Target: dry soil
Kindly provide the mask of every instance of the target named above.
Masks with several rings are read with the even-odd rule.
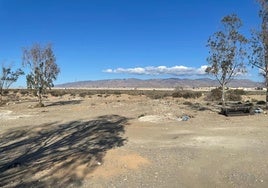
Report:
[[[268,118],[265,113],[248,116],[226,117],[218,114],[218,107],[199,100],[186,101],[182,99],[167,98],[154,100],[143,96],[122,95],[101,96],[95,95],[85,98],[65,96],[60,98],[52,97],[46,99],[44,108],[34,108],[36,102],[31,100],[23,100],[0,107],[0,187],[134,187],[170,187],[268,187]],[[188,117],[187,121],[182,121],[183,117]]]

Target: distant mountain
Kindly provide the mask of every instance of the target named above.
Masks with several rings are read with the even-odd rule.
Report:
[[[149,79],[145,80],[130,78],[132,79],[111,79],[107,80],[85,81],[81,81],[69,83],[62,84],[55,86],[58,88],[174,88],[178,87],[189,88],[196,87],[194,88],[203,87],[214,87],[219,86],[218,82],[215,80],[207,78],[197,79],[181,79],[177,78],[159,79]],[[247,79],[236,79],[231,82],[228,86],[238,88],[236,87],[252,88],[259,87],[263,87],[263,84],[259,82],[255,82]]]

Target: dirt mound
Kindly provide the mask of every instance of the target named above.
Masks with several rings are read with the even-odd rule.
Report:
[[[165,114],[163,115],[149,115],[143,116],[139,118],[139,121],[144,122],[150,122],[155,123],[164,122],[177,120],[175,121],[181,121],[181,118],[179,118],[176,116],[172,114]]]

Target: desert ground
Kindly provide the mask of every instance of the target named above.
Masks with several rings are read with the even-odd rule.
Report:
[[[149,187],[163,188],[188,187],[268,187],[268,116],[264,113],[252,115],[228,117],[219,114],[219,107],[202,99],[187,99],[167,97],[159,99],[152,99],[144,95],[135,96],[124,94],[105,95],[95,95],[85,97],[73,96],[49,97],[44,101],[45,107],[35,109],[36,99],[25,99],[5,104],[0,107],[0,187],[92,187],[96,188],[117,187]]]

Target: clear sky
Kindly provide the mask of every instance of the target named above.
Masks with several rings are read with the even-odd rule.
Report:
[[[52,43],[58,64],[62,68],[56,84],[76,81],[121,78],[138,78],[142,79],[175,77],[180,78],[197,78],[202,71],[202,66],[207,64],[206,59],[208,55],[208,50],[205,46],[210,35],[219,30],[221,18],[228,14],[235,13],[241,18],[244,24],[242,32],[249,37],[249,30],[257,27],[260,22],[258,15],[258,4],[253,0],[0,0],[0,63],[11,63],[16,66],[21,66],[22,47],[28,47],[35,43]],[[250,70],[246,78],[261,80],[257,73]],[[19,80],[18,85],[25,85],[25,77]]]

